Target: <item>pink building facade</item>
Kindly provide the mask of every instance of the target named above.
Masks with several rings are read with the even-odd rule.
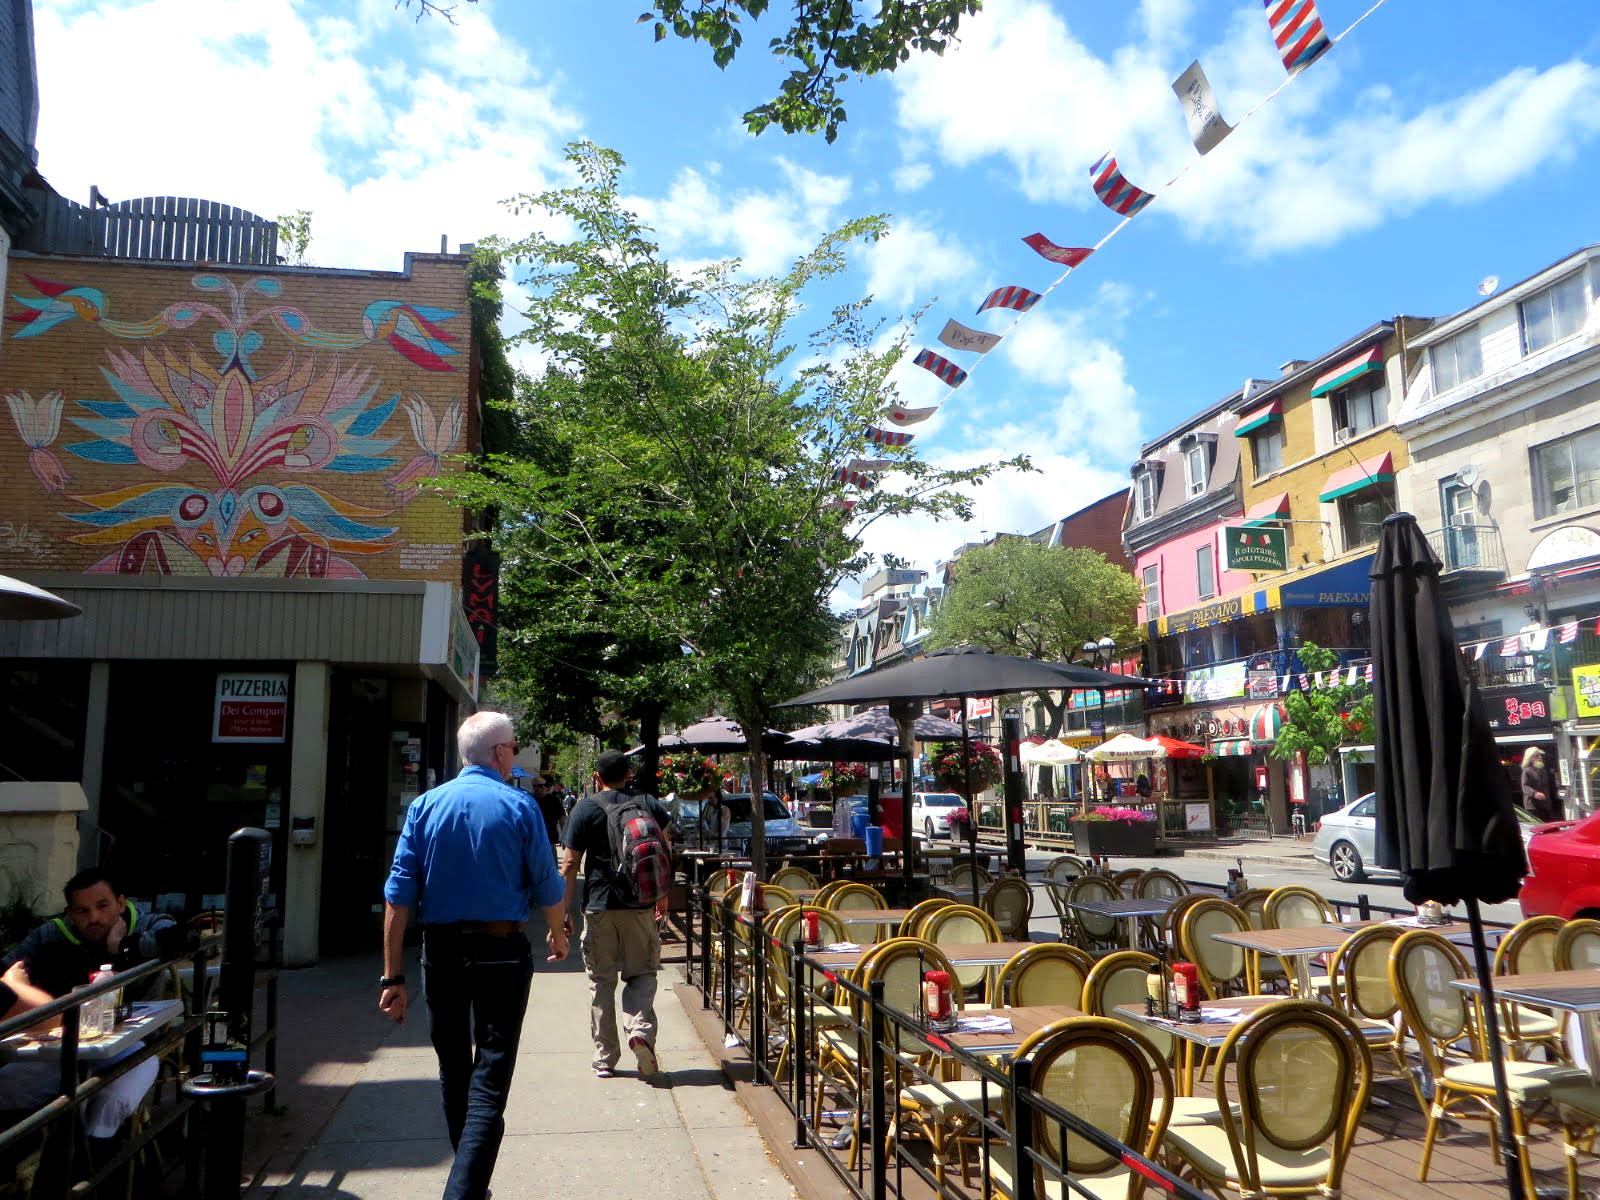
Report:
[[[1198,607],[1251,586],[1255,579],[1249,572],[1221,570],[1220,532],[1226,522],[1239,523],[1243,508],[1213,524],[1172,537],[1134,557],[1134,573],[1144,589],[1145,601],[1139,605],[1137,620],[1142,624],[1172,613]]]

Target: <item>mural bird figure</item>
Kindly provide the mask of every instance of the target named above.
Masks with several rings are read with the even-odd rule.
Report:
[[[431,371],[448,371],[456,369],[444,359],[461,353],[448,344],[457,340],[457,336],[447,332],[437,323],[457,315],[453,311],[425,306],[414,306],[395,301],[379,301],[368,306],[363,312],[363,331],[369,340],[384,339],[396,350],[418,366]]]
[[[19,303],[34,311],[10,314],[7,319],[22,323],[12,337],[21,338],[38,336],[59,324],[76,318],[101,326],[116,336],[137,338],[154,336],[167,328],[165,317],[157,316],[138,323],[111,319],[105,315],[107,306],[104,293],[98,289],[85,286],[70,286],[25,275],[29,283],[42,293],[41,297],[12,296]]]

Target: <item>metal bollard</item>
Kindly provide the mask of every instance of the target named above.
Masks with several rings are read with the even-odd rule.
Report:
[[[1032,1063],[1026,1059],[1015,1059],[1012,1064],[1012,1112],[1016,1115],[1012,1132],[1014,1159],[1013,1169],[1014,1193],[1013,1200],[1035,1200],[1035,1171],[1031,1155],[1034,1139],[1034,1110],[1026,1094],[1032,1089]]]
[[[731,904],[725,899],[720,902],[721,912],[721,941],[723,957],[722,1014],[725,1033],[734,1031],[735,998],[734,994],[735,984],[733,933],[732,923],[734,918]]]
[[[885,1152],[887,1137],[887,1104],[885,1075],[887,1068],[883,1047],[885,1028],[883,1011],[884,981],[876,978],[870,985],[869,1047],[867,1056],[870,1088],[869,1121],[867,1144],[870,1151],[870,1200],[887,1200],[887,1156]]]
[[[790,964],[790,996],[792,1017],[790,1055],[795,1132],[792,1145],[796,1148],[805,1148],[808,1144],[806,1115],[808,1111],[806,1081],[808,1065],[808,1050],[806,1038],[806,1017],[808,998],[805,988],[804,941],[797,937],[792,946],[792,956]]]
[[[712,985],[712,955],[711,944],[712,925],[708,894],[705,888],[696,886],[694,905],[702,908],[702,915],[700,941],[700,983],[702,994],[702,1007],[706,1010],[711,1009]]]
[[[765,983],[767,956],[767,940],[764,921],[765,911],[758,907],[751,912],[752,927],[751,938],[750,1025],[752,1046],[751,1051],[754,1081],[759,1084],[765,1081],[767,1074],[767,1057],[765,1009]]]
[[[1371,919],[1370,899],[1366,893],[1360,893],[1357,898],[1358,911],[1360,920],[1366,921]]]
[[[223,952],[219,986],[219,1011],[206,1013],[207,1041],[199,1054],[203,1070],[184,1081],[183,1091],[209,1107],[204,1156],[204,1200],[239,1200],[247,1097],[273,1089],[275,1081],[270,1073],[249,1069],[250,1017],[253,1008],[256,955],[265,920],[265,897],[269,884],[271,835],[262,829],[243,828],[229,838]],[[203,996],[203,970],[196,973],[196,996]]]

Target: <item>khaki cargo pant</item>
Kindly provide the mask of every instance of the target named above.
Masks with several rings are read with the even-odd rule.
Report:
[[[621,998],[628,1039],[640,1037],[653,1047],[657,1028],[654,1004],[660,960],[660,943],[652,908],[633,910],[625,909],[585,912],[581,947],[586,971],[591,987],[591,1033],[595,1049],[594,1064],[615,1067],[621,1056],[616,1020],[614,998],[619,976],[623,983]]]

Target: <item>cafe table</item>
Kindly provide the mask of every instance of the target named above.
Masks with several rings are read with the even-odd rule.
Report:
[[[1066,906],[1078,912],[1110,919],[1126,921],[1126,944],[1131,950],[1138,947],[1138,920],[1147,917],[1164,917],[1175,901],[1173,897],[1151,897],[1147,898],[1119,898],[1092,900],[1061,900]]]
[[[1013,1027],[1007,1032],[964,1032],[958,1027],[955,1031],[926,1035],[925,1040],[939,1050],[953,1047],[978,1056],[1014,1054],[1031,1034],[1056,1022],[1089,1015],[1078,1009],[1064,1005],[1040,1005],[976,1010],[963,1015],[976,1018],[1007,1018]]]
[[[1007,942],[953,943],[936,943],[936,948],[941,951],[953,966],[1001,966],[1016,954],[1037,944],[1033,942],[1013,941]],[[807,962],[828,972],[853,969],[871,946],[859,946],[850,950],[825,950],[808,953],[804,956]]]
[[[1164,1029],[1184,1042],[1183,1064],[1177,1084],[1180,1096],[1193,1096],[1196,1049],[1209,1050],[1220,1048],[1237,1024],[1263,1007],[1287,999],[1282,996],[1251,995],[1201,1001],[1199,1022],[1185,1022],[1147,1015],[1143,1004],[1122,1004],[1113,1011],[1121,1019]],[[1354,1021],[1367,1040],[1380,1041],[1393,1035],[1393,1028],[1385,1023],[1357,1017]]]
[[[1499,976],[1492,981],[1496,999],[1572,1014],[1578,1032],[1579,1048],[1582,1064],[1596,1082],[1600,1084],[1600,969],[1584,969]],[[1482,990],[1478,979],[1474,976],[1450,981],[1453,987],[1476,993]]]
[[[88,1064],[116,1058],[140,1044],[150,1034],[180,1019],[184,1013],[182,1000],[169,1000],[133,1003],[133,1015],[109,1035],[91,1039],[79,1039],[76,1055],[81,1063]],[[61,1058],[61,1038],[59,1029],[43,1033],[25,1032],[0,1040],[0,1054],[7,1059],[22,1062],[57,1061]]]
[[[1259,979],[1259,956],[1268,953],[1293,962],[1299,996],[1312,999],[1310,960],[1318,955],[1335,953],[1355,932],[1385,923],[1407,928],[1426,928],[1447,938],[1470,934],[1470,925],[1453,922],[1442,925],[1421,924],[1412,919],[1388,922],[1382,921],[1347,922],[1305,927],[1218,932],[1211,935],[1218,941],[1244,948],[1255,956],[1256,965],[1251,978]]]

